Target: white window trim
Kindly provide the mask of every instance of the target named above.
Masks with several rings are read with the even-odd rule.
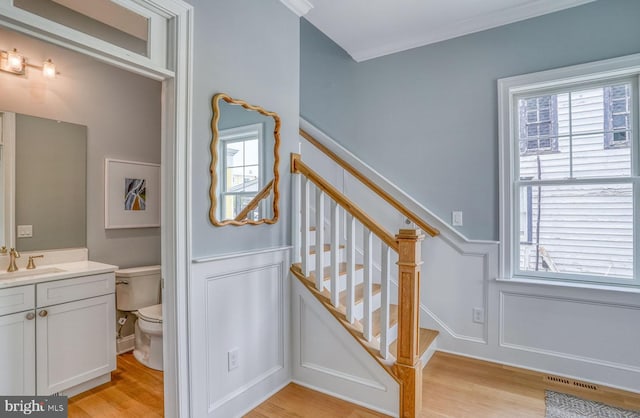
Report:
[[[516,96],[536,91],[583,84],[595,83],[601,80],[636,76],[640,75],[640,53],[628,56],[512,77],[498,80],[499,177],[500,264],[499,280],[539,280],[539,278],[515,275],[517,268],[514,264],[514,254],[516,215],[513,211],[516,196],[513,189],[514,151],[511,136],[517,123],[517,115],[510,111],[514,106]],[[640,142],[636,134],[631,146],[632,158],[632,176],[636,176],[633,181],[634,195],[640,197],[640,182],[638,178],[640,155]],[[636,286],[640,285],[640,257],[638,253],[640,245],[640,224],[637,220],[634,229],[634,279],[628,284]],[[633,212],[635,220],[640,219],[640,202],[634,202]],[[585,280],[580,276],[576,275],[574,280],[582,282]],[[598,285],[607,285],[599,281]],[[571,281],[571,277],[563,280]],[[614,287],[620,283],[612,283]],[[636,114],[640,109],[635,109]]]

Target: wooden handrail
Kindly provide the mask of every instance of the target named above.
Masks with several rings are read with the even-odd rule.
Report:
[[[328,148],[311,135],[301,128],[299,130],[300,135],[325,154],[344,169],[377,194],[384,200],[413,222],[425,232],[431,236],[436,236],[440,234],[439,230],[427,223],[379,186],[370,180],[351,165]]]
[[[239,214],[235,217],[234,221],[240,221],[244,219],[250,211],[254,209],[259,203],[263,199],[269,194],[274,183],[274,179],[272,179],[263,189],[259,191],[256,195]]]
[[[377,223],[368,215],[333,186],[323,179],[322,177],[301,161],[299,154],[292,154],[291,160],[292,166],[292,172],[301,174],[305,176],[320,189],[328,195],[343,208],[377,236],[387,245],[395,251],[398,252],[398,244],[394,236],[389,233],[386,229]]]

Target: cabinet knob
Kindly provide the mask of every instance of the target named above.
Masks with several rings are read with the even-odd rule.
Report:
[[[26,317],[27,320],[33,320],[35,318],[35,314],[32,312],[28,312],[25,317]]]
[[[41,310],[38,315],[41,317],[46,317],[48,314],[47,310]]]

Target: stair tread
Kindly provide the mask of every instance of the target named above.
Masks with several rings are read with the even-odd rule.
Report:
[[[331,251],[331,244],[329,244],[327,243],[323,245],[323,252],[327,252]],[[309,248],[309,254],[312,255],[316,254],[316,247],[315,245],[311,245]],[[344,244],[340,244],[339,247],[339,249],[344,249],[345,247],[345,245]]]
[[[339,265],[339,273],[338,271],[339,276],[347,275],[347,263],[342,261]],[[329,266],[323,268],[323,279],[326,281],[331,279],[331,270]],[[315,282],[315,271],[311,271],[308,279]],[[356,264],[355,269],[356,271],[364,269],[364,264]],[[301,271],[301,263],[294,263],[293,266],[297,268],[297,269]]]
[[[439,335],[439,331],[424,328],[420,328],[419,333],[419,356],[421,357],[427,350],[431,345],[435,339]],[[397,339],[389,347],[389,352],[395,357],[397,357]]]

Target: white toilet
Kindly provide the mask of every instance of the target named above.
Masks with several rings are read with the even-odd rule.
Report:
[[[161,274],[159,265],[116,270],[116,306],[118,310],[131,312],[137,316],[135,327],[135,342],[134,357],[145,366],[158,370],[163,370],[163,357],[162,352],[163,348],[162,335],[162,307],[160,303],[160,282]]]

